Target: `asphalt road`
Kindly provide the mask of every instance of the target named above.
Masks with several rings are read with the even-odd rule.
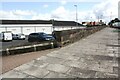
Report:
[[[2,49],[11,48],[9,47],[17,46],[24,45],[28,43],[27,39],[25,40],[14,40],[7,42],[1,42],[1,45],[0,45]]]

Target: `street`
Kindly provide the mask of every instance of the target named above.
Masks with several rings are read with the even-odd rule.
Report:
[[[27,39],[25,40],[15,40],[7,42],[2,42],[2,49],[4,49],[17,46],[24,45],[28,43]]]

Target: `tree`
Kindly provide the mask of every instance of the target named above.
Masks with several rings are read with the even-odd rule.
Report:
[[[120,21],[117,17],[116,19],[115,17],[114,22],[120,22]]]

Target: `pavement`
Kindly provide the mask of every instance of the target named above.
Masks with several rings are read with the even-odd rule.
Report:
[[[118,33],[114,31],[116,29],[110,28],[106,28],[102,30],[91,35],[76,42],[62,48],[49,53],[45,55],[33,60],[18,67],[12,70],[1,75],[4,78],[118,78],[118,67],[119,69],[118,62],[118,56],[119,58],[118,51],[118,46],[114,46],[117,45],[118,45]]]

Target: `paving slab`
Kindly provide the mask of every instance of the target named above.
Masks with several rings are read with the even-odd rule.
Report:
[[[55,64],[59,64],[63,62],[64,62],[64,60],[60,58],[56,57],[47,56],[43,56],[35,61],[40,62],[38,61],[42,62],[41,61],[45,63]]]
[[[68,66],[71,67],[83,68],[81,69],[85,68],[84,69],[88,67],[89,66],[85,63],[82,63],[78,61],[74,61],[68,60],[70,61],[65,61],[62,65]]]
[[[60,73],[65,73],[71,68],[60,64],[50,64],[45,68],[48,70]]]
[[[33,67],[27,70],[23,71],[25,73],[36,77],[37,78],[42,78],[48,74],[50,72],[48,70],[41,68],[35,67]]]
[[[14,70],[12,70],[2,75],[3,78],[24,78],[30,76],[24,73],[21,73],[21,72]]]
[[[87,70],[78,68],[72,68],[66,73],[80,78],[90,78],[95,76],[96,72],[96,71],[91,70]]]
[[[25,73],[29,75],[34,76],[40,78],[42,78],[49,73],[49,71],[42,68],[41,67],[32,65],[25,64],[21,66],[14,69],[14,70]]]
[[[40,60],[36,60],[38,59],[34,60],[25,64],[33,66],[35,66],[43,68],[47,66],[49,64],[44,62],[45,61]]]
[[[74,76],[63,74],[55,72],[51,72],[46,76],[43,78],[76,78]]]
[[[22,68],[23,69],[22,72],[32,76],[34,76],[38,78],[42,78],[48,74],[49,72],[49,71],[39,67],[34,66],[30,66],[29,64],[29,67],[25,69]],[[17,69],[19,68],[16,68],[16,70],[21,71],[21,68]]]
[[[47,56],[53,57],[61,59],[65,61],[66,60],[78,60],[80,58],[77,56],[75,56],[68,53],[63,53],[59,54],[58,52],[58,54],[56,53],[54,54],[47,54]]]
[[[118,75],[116,74],[106,73],[100,72],[96,72],[95,76],[93,77],[96,78],[118,78]]]

